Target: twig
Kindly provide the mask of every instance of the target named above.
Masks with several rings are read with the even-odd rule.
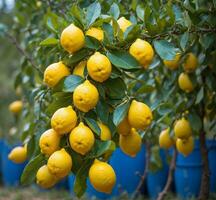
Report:
[[[171,161],[169,169],[168,178],[165,186],[162,192],[160,192],[157,198],[157,200],[163,200],[167,194],[170,188],[173,178],[173,174],[175,169],[176,163],[177,151],[175,147],[174,149],[173,156]]]
[[[19,44],[16,38],[10,34],[5,32],[5,34],[9,39],[12,43],[18,50],[28,61],[36,70],[42,74],[43,74],[43,73],[39,67],[37,67],[33,60],[26,52]]]

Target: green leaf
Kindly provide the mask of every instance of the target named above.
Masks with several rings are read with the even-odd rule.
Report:
[[[128,52],[120,51],[113,51],[111,52],[107,52],[107,54],[106,54],[109,59],[113,65],[114,65],[119,68],[126,69],[137,69],[139,68],[139,64],[136,60],[136,59],[131,56]]]
[[[75,19],[79,21],[79,23],[81,23],[83,27],[84,22],[83,24],[84,19],[84,15],[81,9],[75,4],[74,4],[71,9],[71,14],[72,12],[73,17],[77,18]]]
[[[201,87],[197,95],[196,99],[195,104],[199,104],[204,97],[204,87]]]
[[[116,107],[115,111],[114,109],[113,120],[113,122],[117,127],[119,123],[124,119],[127,114],[129,108],[130,102],[128,101]]]
[[[119,17],[120,13],[119,6],[115,3],[113,3],[110,8],[109,12],[111,16],[112,16],[117,20]]]
[[[135,40],[133,39],[137,38],[141,31],[139,26],[137,25],[132,25],[128,27],[124,33],[124,40],[129,42],[130,41]]]
[[[189,39],[189,32],[185,32],[184,34],[180,36],[180,47],[183,49],[181,50],[185,50]]]
[[[40,167],[46,163],[46,161],[43,155],[41,154],[40,154],[31,160],[30,161],[26,166],[22,174],[21,179],[21,184],[26,185],[30,184],[30,183],[34,182],[35,177],[37,172]]]
[[[173,60],[175,56],[178,51],[178,49],[174,47],[175,46],[171,43],[165,40],[160,40],[152,42],[154,43],[154,47],[157,53],[161,58],[161,59],[166,60]]]
[[[83,83],[84,79],[81,77],[77,75],[70,75],[62,79],[61,80],[54,88],[53,91],[56,92],[68,92],[70,93],[74,91],[76,87],[82,83]]]
[[[98,50],[100,47],[100,43],[96,38],[89,36],[85,36],[85,46],[90,49]]]
[[[85,121],[87,124],[93,131],[94,132],[99,136],[100,136],[101,132],[100,128],[97,122],[93,119],[85,117],[85,119],[84,117]]]
[[[59,40],[55,38],[47,38],[41,42],[40,43],[39,45],[42,46],[54,46],[59,43]]]
[[[198,114],[194,113],[195,112],[190,112],[188,116],[189,120],[191,126],[193,131],[198,134],[199,134],[202,127],[202,121]]]
[[[171,104],[169,103],[164,103],[162,104],[161,104],[157,111],[161,116],[166,115],[164,114],[169,114],[170,113],[174,110]]]
[[[149,93],[153,91],[154,91],[155,88],[153,86],[145,84],[146,85],[142,85],[136,92],[136,94]]]
[[[139,4],[136,8],[136,13],[139,19],[143,21],[144,21],[144,10],[143,6]]]
[[[91,4],[87,9],[86,19],[87,21],[87,27],[88,27],[95,22],[96,19],[100,16],[101,12],[101,7],[99,3],[97,2],[95,2]]]
[[[98,117],[102,122],[106,124],[108,122],[109,112],[109,107],[108,105],[104,100],[100,99],[101,100],[97,103],[96,110]]]
[[[104,34],[104,38],[103,42],[106,44],[111,45],[113,42],[114,38],[114,34],[113,27],[108,23],[104,23],[102,27],[103,27]]]

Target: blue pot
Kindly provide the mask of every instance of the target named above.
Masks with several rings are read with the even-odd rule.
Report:
[[[68,177],[65,177],[65,178],[59,181],[54,187],[55,189],[59,189],[68,190],[69,188],[69,184]]]
[[[167,163],[166,154],[167,152],[166,151],[161,149],[160,152],[160,156],[162,161],[163,167],[155,172],[148,172],[147,177],[146,184],[147,182],[147,188],[148,194],[151,199],[156,199],[158,195],[163,189],[166,183],[168,175],[169,168]]]
[[[20,178],[24,168],[27,163],[27,162],[20,164],[16,164],[11,161],[8,159],[8,155],[12,149],[13,148],[16,146],[10,146],[5,142],[3,143],[2,160],[2,172],[3,184],[6,186],[18,186],[20,182]]]
[[[198,196],[200,189],[202,170],[200,147],[200,144],[198,140],[195,141],[195,146],[193,151],[190,155],[186,157],[181,154],[177,155],[176,165],[175,176],[175,182],[176,192],[181,198],[186,199]]]
[[[74,195],[73,189],[75,178],[75,176],[71,174],[68,176],[68,184],[69,190],[71,195]]]

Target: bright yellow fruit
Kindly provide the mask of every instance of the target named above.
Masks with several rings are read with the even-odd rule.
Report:
[[[192,136],[191,136],[187,139],[180,139],[178,138],[176,142],[176,145],[178,152],[182,153],[185,156],[187,156],[193,151],[194,147],[194,140]]]
[[[67,106],[69,107],[64,107],[57,110],[53,115],[51,119],[51,125],[54,130],[59,134],[66,134],[70,132],[76,125],[77,121],[77,117],[76,113],[73,109],[72,106]]]
[[[104,37],[104,33],[102,29],[93,27],[91,28],[86,31],[86,35],[93,37],[100,41],[102,41]]]
[[[196,69],[198,65],[198,60],[196,56],[192,53],[188,53],[185,61],[183,64],[184,71],[188,73],[190,73],[196,70]]]
[[[193,91],[194,87],[192,81],[191,81],[189,76],[187,76],[189,75],[185,73],[181,73],[178,79],[178,83],[180,88],[181,89],[186,92],[189,93]]]
[[[128,27],[132,25],[132,22],[128,20],[124,17],[122,17],[118,19],[117,22],[120,28],[124,33]]]
[[[141,102],[139,102],[135,100],[133,100],[130,106],[128,113],[128,120],[130,125],[136,129],[144,130],[145,129],[151,124],[153,118],[151,110],[147,105]]]
[[[84,72],[86,64],[86,61],[82,61],[76,65],[73,71],[73,74],[76,75],[80,76],[84,78]]]
[[[174,70],[178,68],[181,55],[179,54],[181,53],[177,53],[174,59],[175,60],[165,60],[163,61],[165,66],[169,69],[172,70]]]
[[[12,102],[9,106],[10,113],[11,112],[13,113],[16,114],[20,113],[23,107],[23,105],[22,101],[16,101]]]
[[[61,34],[61,36],[60,41],[63,48],[67,51],[72,54],[73,53],[79,50],[83,47],[84,47],[85,41],[85,37],[83,31],[79,28],[73,24],[72,24],[65,28]]]
[[[75,88],[73,95],[73,102],[75,107],[84,112],[87,112],[95,107],[97,103],[99,98],[99,94],[97,89],[94,85],[89,82],[91,81],[86,80],[86,81]]]
[[[47,166],[48,165],[43,165],[42,168],[41,166],[37,172],[36,177],[37,181],[36,181],[38,185],[40,185],[42,188],[47,189],[53,187],[57,182],[57,178],[52,174],[50,172]]]
[[[182,139],[185,139],[191,136],[192,135],[192,131],[189,121],[184,118],[177,120],[174,125],[174,129],[175,137]]]
[[[15,163],[24,163],[22,162],[26,161],[27,157],[27,148],[20,146],[13,148],[9,154],[8,156],[9,160],[13,161]]]
[[[152,61],[154,56],[154,51],[151,45],[151,44],[146,41],[141,39],[137,39],[130,47],[129,49],[129,53],[146,69],[147,69],[149,65]]]
[[[42,153],[48,156],[49,156],[53,153],[59,149],[60,140],[60,136],[54,129],[50,129],[46,131],[41,135],[41,136],[39,140],[39,145]]]
[[[126,116],[119,124],[117,128],[117,132],[122,135],[126,135],[130,134],[131,127],[128,121],[128,117]]]
[[[64,148],[61,148],[63,149],[54,152],[49,158],[47,164],[48,168],[50,172],[51,173],[58,178],[62,178],[68,175],[70,172],[72,168],[72,159],[70,155],[68,154]]]
[[[130,134],[126,135],[120,135],[119,141],[119,145],[122,151],[126,154],[132,157],[135,157],[138,152],[140,151],[142,143],[142,141],[141,137],[137,131],[133,128],[132,128],[130,132]]]
[[[50,87],[54,87],[63,77],[70,75],[70,71],[69,68],[68,68],[61,62],[57,62],[59,63],[54,63],[48,66],[44,72],[44,78],[43,80],[46,85]]]
[[[84,155],[90,151],[94,144],[95,139],[94,136],[94,135],[90,128],[84,125],[83,122],[80,122],[78,126],[72,130],[72,131],[69,137],[70,145],[72,149],[76,152],[82,154],[80,155]]]
[[[111,193],[114,186],[116,182],[116,176],[115,172],[112,167],[112,166],[105,162],[97,161],[98,162],[94,162],[89,171],[89,178],[90,182],[95,189],[100,192],[107,193],[107,194]]]
[[[169,132],[169,128],[168,128],[164,130],[160,133],[159,140],[159,144],[161,148],[167,149],[171,148],[174,144],[174,140],[170,137]]]
[[[98,122],[98,124],[101,130],[100,139],[103,141],[111,140],[111,133],[109,127],[104,124],[100,122]]]
[[[108,58],[104,55],[99,52],[95,52],[88,60],[87,63],[87,67],[88,73],[92,79],[99,82],[103,82],[108,79],[110,75],[112,70],[112,66]]]

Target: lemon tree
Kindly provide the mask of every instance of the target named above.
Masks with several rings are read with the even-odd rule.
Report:
[[[24,106],[16,105],[12,112],[21,112],[19,121],[20,127],[21,139],[27,146],[29,162],[24,171],[21,180],[23,184],[32,183],[36,178],[38,184],[46,188],[51,187],[61,179],[71,172],[75,175],[74,191],[78,197],[82,196],[86,188],[86,182],[87,176],[95,189],[109,194],[116,183],[116,176],[114,171],[107,161],[116,147],[120,147],[127,155],[134,156],[139,152],[142,142],[151,144],[152,150],[150,168],[154,169],[161,166],[160,158],[158,158],[159,146],[166,149],[173,147],[186,156],[192,152],[195,138],[200,138],[202,155],[204,166],[200,199],[207,199],[209,188],[209,173],[205,138],[214,136],[215,130],[215,110],[216,100],[214,84],[216,80],[215,57],[215,19],[214,12],[216,8],[215,1],[208,1],[200,0],[196,2],[184,1],[161,1],[157,0],[147,1],[102,1],[34,1],[30,3],[24,0],[16,2],[16,15],[13,29],[1,25],[1,31],[18,46],[23,56],[20,69],[15,81],[15,87],[22,87]],[[12,35],[19,28],[23,45],[19,47],[19,42]],[[110,177],[108,181],[104,183],[106,177]]]

